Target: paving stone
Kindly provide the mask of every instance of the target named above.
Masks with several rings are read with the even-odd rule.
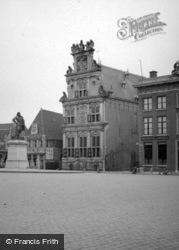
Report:
[[[179,249],[179,201],[178,196],[179,184],[179,180],[178,176],[149,175],[137,175],[114,173],[56,174],[12,173],[0,173],[0,211],[1,215],[0,220],[0,233],[7,234],[15,233],[22,234],[44,233],[55,234],[63,233],[65,236],[65,250],[91,250],[146,249]]]

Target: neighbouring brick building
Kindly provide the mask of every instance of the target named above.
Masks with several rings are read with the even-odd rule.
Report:
[[[94,42],[91,40],[84,45],[82,40],[78,45],[73,44],[71,49],[74,62],[73,69],[69,66],[66,73],[67,91],[60,100],[63,104],[63,150],[62,169],[78,169],[95,170],[99,168],[102,170],[125,170],[129,169],[131,164],[138,160],[138,146],[136,146],[138,139],[138,130],[137,126],[138,114],[138,109],[137,90],[132,86],[141,80],[140,76],[105,66],[100,65],[93,59],[94,47]]]
[[[168,171],[174,171],[178,172],[179,168],[179,63],[176,63],[173,70],[171,75],[157,77],[157,72],[155,71],[150,72],[150,78],[135,86],[138,90],[139,102],[139,159],[144,168],[150,168],[154,170],[158,170],[165,169]]]
[[[29,142],[29,146],[27,150],[28,156],[29,166],[30,168],[45,169],[61,169],[61,158],[63,145],[62,134],[62,114],[46,110],[41,109],[34,120],[30,127],[26,132],[25,139]]]

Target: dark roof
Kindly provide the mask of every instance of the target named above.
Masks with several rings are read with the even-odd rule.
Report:
[[[141,83],[134,86],[135,87],[137,88],[149,86],[153,86],[165,84],[178,82],[179,81],[179,77],[174,76],[170,75],[163,75],[165,76],[154,77],[146,79],[144,79]]]
[[[13,125],[13,123],[7,123],[5,124],[0,124],[0,141],[3,142],[4,142],[5,136],[8,136]]]
[[[105,90],[108,91],[112,88],[113,92],[113,96],[116,97],[130,100],[134,100],[134,96],[137,95],[137,91],[134,87],[134,85],[138,84],[141,81],[142,77],[138,75],[133,74],[129,72],[128,71],[129,74],[127,78],[125,79],[125,75],[126,71],[124,71],[116,69],[106,66],[102,65],[102,82]],[[125,89],[122,83],[125,80],[126,84],[125,85]]]
[[[37,131],[37,135],[46,135],[46,139],[58,140],[62,140],[62,124],[63,118],[62,114],[51,111],[41,109],[34,120],[29,129],[27,130],[26,135],[32,135],[31,131],[32,127],[32,126],[35,122],[37,125],[38,130]]]
[[[0,124],[0,130],[10,130],[10,129],[13,125],[13,123],[6,123],[4,124]]]

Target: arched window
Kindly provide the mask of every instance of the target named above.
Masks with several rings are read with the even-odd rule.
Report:
[[[96,133],[92,133],[91,138],[91,145],[92,153],[92,157],[100,157],[100,133],[98,132],[94,132]]]

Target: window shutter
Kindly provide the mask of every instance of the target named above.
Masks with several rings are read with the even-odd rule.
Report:
[[[77,147],[75,150],[75,157],[79,157],[79,149]]]
[[[67,158],[67,149],[65,147],[63,150],[63,157],[66,158]]]
[[[92,157],[92,149],[90,148],[88,148],[88,157]]]
[[[91,115],[89,113],[87,116],[87,121],[90,122],[91,122]]]
[[[75,91],[75,98],[78,98],[78,91]]]
[[[88,90],[86,90],[85,95],[86,96],[88,96]]]
[[[100,120],[100,114],[97,115],[97,120],[95,121],[99,122]]]

